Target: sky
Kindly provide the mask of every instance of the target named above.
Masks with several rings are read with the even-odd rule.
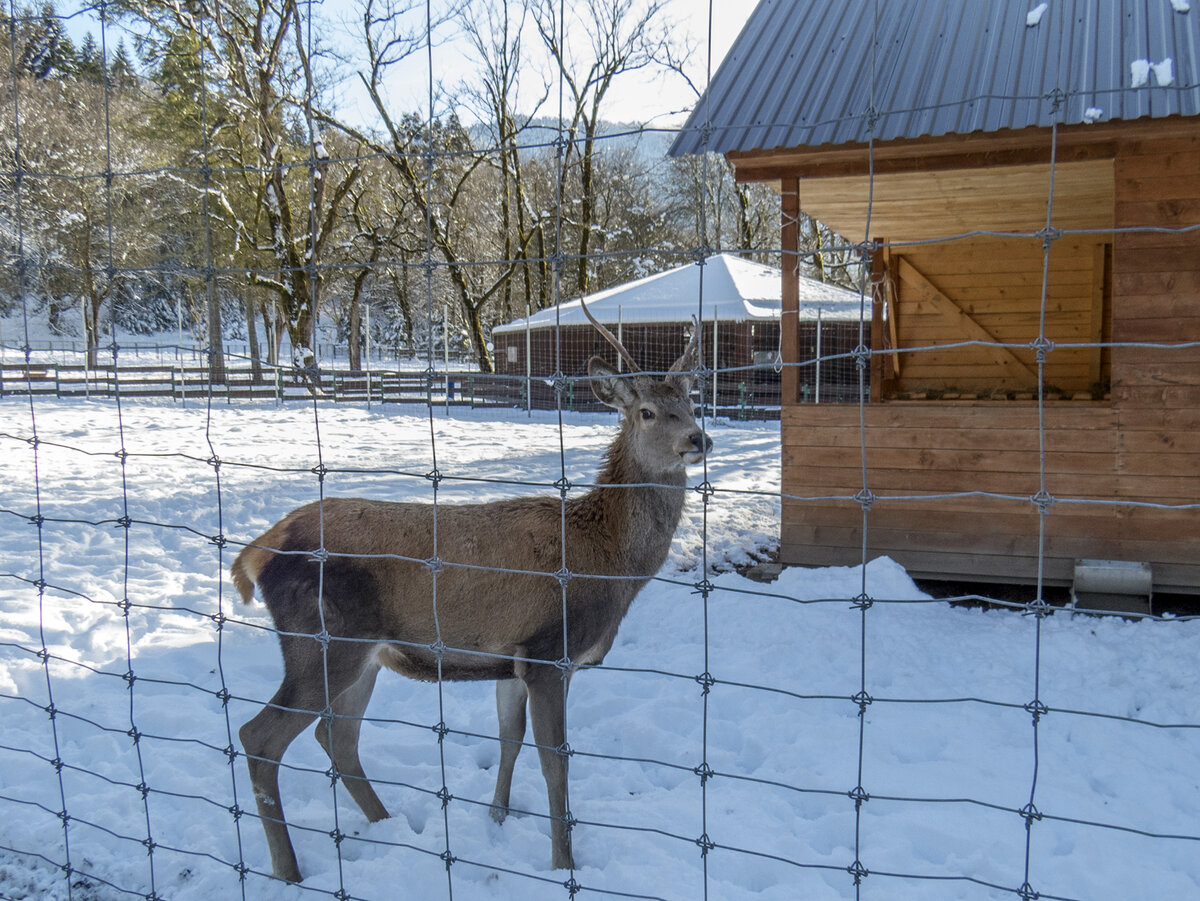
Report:
[[[755,5],[751,0],[668,0],[666,10],[683,27],[682,37],[697,47],[688,77],[701,90],[706,83],[711,35],[711,70],[715,72]],[[603,116],[610,121],[643,123],[661,127],[681,124],[697,99],[694,92],[681,78],[647,74],[646,78],[631,74],[612,86]],[[422,51],[399,65],[388,84],[389,99],[394,109],[428,109],[428,56]],[[354,27],[360,15],[361,0],[327,0],[313,4],[329,24],[318,37],[340,48],[354,46]],[[467,49],[462,41],[448,37],[432,50],[435,76],[450,87],[470,73]],[[354,72],[347,68],[346,78],[340,86],[342,111],[364,123],[374,119],[374,114]],[[94,14],[85,12],[68,18],[68,30],[77,44],[89,30],[100,45],[100,25]],[[119,27],[110,25],[107,34],[108,52],[113,54],[124,33]],[[555,98],[542,110],[552,115],[557,113],[557,102]],[[70,16],[70,4],[60,4],[59,13]],[[710,6],[712,21],[711,34],[709,28]]]
[[[714,74],[756,4],[728,0],[667,0],[666,13],[682,25],[681,43],[686,40],[696,47],[688,77],[700,90],[706,84],[711,45],[711,68]],[[648,72],[643,76],[637,73],[627,75],[614,84],[608,95],[603,116],[610,121],[643,123],[651,126],[668,127],[682,124],[697,98],[692,88],[679,76]],[[422,51],[399,65],[388,84],[389,98],[397,108],[428,109],[428,54]],[[449,87],[470,75],[469,51],[464,42],[450,39],[432,49],[434,77]],[[357,0],[326,0],[323,9],[327,15],[350,20],[357,6]],[[365,94],[355,83],[346,85],[348,109],[366,105]],[[558,112],[555,92],[542,110],[544,114],[554,115]],[[711,33],[709,28],[710,6],[712,21]]]

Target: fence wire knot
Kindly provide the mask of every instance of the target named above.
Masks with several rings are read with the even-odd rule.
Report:
[[[1043,489],[1030,497],[1031,502],[1038,507],[1039,513],[1044,514],[1049,512],[1056,502],[1056,498],[1049,492]]]
[[[873,698],[864,690],[852,696],[851,699],[859,708],[859,716],[864,715],[867,708],[873,702]]]
[[[708,780],[714,777],[716,773],[707,762],[705,762],[694,768],[693,772],[700,777],[702,787],[706,785]]]
[[[443,809],[447,808],[454,797],[444,784],[437,792],[435,796],[440,800]]]
[[[1049,249],[1052,242],[1062,239],[1064,232],[1060,229],[1047,226],[1035,233],[1036,236],[1041,238],[1043,250]]]
[[[1040,893],[1032,889],[1030,883],[1025,882],[1018,891],[1018,897],[1022,899],[1022,901],[1035,901],[1041,897]]]
[[[1037,725],[1042,717],[1046,716],[1050,712],[1048,706],[1043,703],[1040,699],[1035,699],[1024,705],[1024,709],[1031,714],[1034,724]]]
[[[1034,600],[1027,603],[1021,614],[1027,616],[1032,615],[1041,618],[1049,615],[1053,609],[1043,598],[1039,597]]]
[[[866,611],[873,607],[874,601],[872,597],[865,593],[861,593],[853,599],[852,610]]]
[[[861,343],[856,346],[852,352],[852,357],[854,360],[856,368],[861,371],[866,369],[872,353],[869,347]]]
[[[1025,821],[1027,829],[1031,828],[1033,821],[1039,821],[1044,817],[1041,813],[1031,801],[1030,803],[1020,809],[1019,813]]]
[[[693,594],[698,594],[706,598],[715,590],[715,584],[710,580],[706,578],[695,583]]]
[[[853,877],[855,886],[860,885],[863,879],[870,875],[869,870],[862,864],[860,860],[856,859],[855,861],[847,870]]]
[[[711,689],[716,683],[715,679],[707,670],[705,672],[696,676],[695,679],[702,687],[702,695],[708,695]]]
[[[1043,335],[1032,341],[1028,346],[1036,353],[1036,360],[1040,365],[1046,362],[1048,354],[1054,351],[1056,346],[1052,340]]]
[[[569,897],[574,898],[583,888],[581,884],[572,876],[562,883],[562,886],[569,892]]]
[[[863,488],[852,497],[860,504],[864,512],[869,512],[872,507],[878,498],[869,488]]]

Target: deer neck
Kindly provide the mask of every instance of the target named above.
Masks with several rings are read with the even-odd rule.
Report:
[[[665,472],[640,466],[628,451],[625,442],[618,439],[609,449],[594,488],[576,502],[577,521],[606,533],[612,561],[618,569],[651,577],[659,569],[665,560],[684,506],[686,474],[682,468]]]

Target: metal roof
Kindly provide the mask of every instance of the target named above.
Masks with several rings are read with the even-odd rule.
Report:
[[[776,321],[780,318],[782,281],[779,269],[725,253],[707,257],[702,274],[699,264],[691,263],[588,295],[585,299],[589,311],[601,322],[607,324],[689,322],[697,311],[702,276],[705,318],[708,322],[715,313],[721,322]],[[858,292],[806,278],[800,278],[800,319],[858,320],[862,314],[862,300]],[[493,335],[567,325],[589,325],[579,300],[575,299],[494,328]]]
[[[851,143],[1044,126],[1179,115],[1200,116],[1200,0],[782,0],[760,0],[672,147],[670,155]]]

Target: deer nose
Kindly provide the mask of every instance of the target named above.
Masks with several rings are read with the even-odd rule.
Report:
[[[709,453],[712,449],[713,445],[712,439],[702,431],[697,431],[690,436],[691,443],[696,450],[705,454]]]

